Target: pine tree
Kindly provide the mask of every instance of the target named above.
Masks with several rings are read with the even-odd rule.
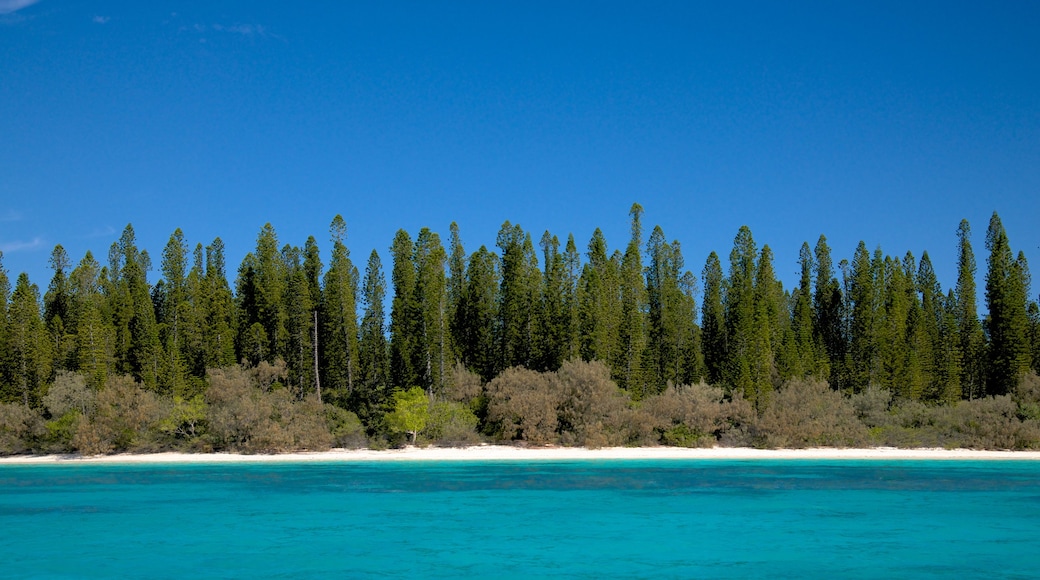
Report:
[[[268,223],[263,226],[258,236],[255,256],[256,296],[256,321],[263,327],[268,340],[265,350],[268,362],[272,363],[283,355],[286,342],[285,314],[284,309],[287,276],[285,270],[285,260],[278,247],[278,238],[272,225]]]
[[[17,401],[26,406],[37,404],[42,394],[42,390],[51,373],[51,358],[50,343],[41,315],[40,293],[36,284],[31,284],[27,275],[23,272],[18,278],[10,302],[7,334],[8,382],[11,388],[9,392],[4,393],[3,400],[8,402]]]
[[[301,399],[311,391],[317,392],[317,378],[314,374],[314,329],[316,305],[311,302],[311,290],[304,264],[304,253],[299,247],[286,245],[281,252],[283,261],[281,269],[285,276],[283,298],[284,302],[281,306],[284,328],[284,337],[280,348],[282,357],[286,363],[287,381],[297,398]]]
[[[540,279],[537,260],[529,234],[525,234],[521,227],[506,221],[498,234],[497,245],[501,252],[501,273],[499,297],[500,303],[498,310],[499,320],[497,327],[500,333],[498,340],[502,363],[506,369],[513,366],[531,367],[533,362],[533,348],[534,327],[537,317],[535,311]]]
[[[674,385],[688,384],[700,378],[700,359],[699,338],[695,323],[696,315],[696,305],[693,298],[694,278],[690,271],[683,272],[684,263],[679,242],[666,243],[663,231],[660,227],[655,227],[647,244],[647,253],[649,264],[646,271],[647,321],[648,329],[645,368],[650,375],[647,380],[654,392],[661,392],[669,382]]]
[[[621,263],[620,278],[620,319],[617,356],[614,363],[614,372],[619,386],[628,390],[636,400],[642,398],[648,389],[642,366],[646,339],[646,291],[642,261],[642,232],[641,217],[644,209],[637,203],[630,208],[631,228],[631,237],[626,249]]]
[[[50,260],[50,265],[54,273],[44,299],[44,322],[50,339],[54,365],[57,370],[71,370],[75,365],[73,358],[74,348],[73,336],[70,330],[75,327],[76,322],[73,317],[72,300],[66,272],[70,266],[69,258],[63,247],[59,244],[53,249]]]
[[[107,321],[105,315],[104,297],[101,292],[103,275],[101,266],[88,251],[84,257],[73,271],[70,278],[74,316],[77,322],[73,330],[75,334],[75,369],[85,376],[88,385],[95,389],[100,389],[104,384],[111,366],[114,341],[114,329]]]
[[[6,269],[3,266],[3,252],[0,250],[0,386],[2,386],[7,377],[5,376],[7,373],[5,368],[9,363],[8,345],[7,336],[9,324],[9,300],[11,291],[10,284]]]
[[[120,239],[110,250],[109,293],[108,299],[115,328],[115,370],[120,373],[129,374],[150,389],[162,388],[168,390],[169,382],[159,383],[160,376],[165,368],[151,293],[146,276],[151,267],[151,261],[146,251],[139,251],[136,245],[135,233],[131,225],[127,225]]]
[[[346,244],[346,224],[341,215],[336,215],[329,227],[333,246],[328,270],[324,276],[319,332],[324,372],[324,388],[336,397],[343,399],[352,398],[359,374],[359,356],[357,309],[357,298],[359,281]],[[377,275],[382,276],[381,267]]]
[[[764,245],[758,260],[754,283],[754,315],[749,358],[753,396],[748,397],[762,410],[771,404],[773,391],[779,382],[776,361],[781,342],[782,330],[781,323],[788,315],[788,311],[784,308],[783,291],[782,287],[775,277],[773,266],[773,255],[769,245]]]
[[[961,379],[963,397],[970,400],[984,395],[984,371],[983,362],[984,342],[982,329],[977,310],[977,293],[975,280],[976,272],[976,263],[970,239],[971,232],[968,220],[961,220],[958,229],[958,276],[955,290],[956,306],[956,329],[960,354],[962,358]]]
[[[362,301],[364,310],[360,328],[359,351],[359,367],[361,387],[355,391],[354,402],[351,406],[363,420],[380,413],[387,400],[390,384],[388,349],[385,330],[384,302],[386,294],[386,284],[381,262],[377,250],[372,250],[368,260],[361,292]]]
[[[879,341],[878,336],[879,324],[878,317],[879,311],[876,284],[882,282],[881,286],[884,290],[883,279],[878,281],[878,260],[872,261],[863,240],[858,246],[854,255],[849,278],[850,324],[849,322],[850,382],[851,391],[857,392],[878,381],[880,373]]]
[[[621,314],[619,274],[619,261],[608,258],[606,240],[598,227],[594,232],[588,246],[587,261],[582,270],[579,282],[578,302],[579,334],[581,356],[585,361],[597,360],[608,362],[614,360],[618,345],[618,337]]]
[[[483,380],[489,381],[505,368],[497,354],[496,336],[498,333],[495,327],[499,318],[497,293],[498,281],[498,258],[485,247],[482,247],[470,256],[466,272],[466,284],[462,294],[454,323],[454,333],[459,344],[463,363],[466,367],[480,375]]]
[[[540,288],[536,338],[536,348],[534,370],[543,371],[557,371],[564,361],[569,344],[568,327],[568,314],[566,309],[567,293],[566,268],[563,255],[559,251],[560,243],[558,238],[545,231],[540,241],[543,257],[544,271],[542,277],[542,287]]]
[[[581,274],[581,259],[573,235],[569,233],[563,254],[563,260],[564,298],[563,302],[564,310],[563,322],[564,326],[564,343],[562,358],[566,360],[578,359],[581,355],[581,346],[579,334],[579,281]]]
[[[1002,395],[1012,392],[1021,376],[1029,367],[1027,337],[1027,327],[1025,281],[1022,264],[1014,259],[1007,235],[997,214],[993,213],[987,233],[986,246],[989,253],[986,286],[986,299],[989,313],[986,319],[986,329],[988,337],[986,380],[987,393],[991,395]]]
[[[842,310],[844,300],[841,287],[834,273],[830,249],[827,244],[825,236],[821,235],[815,247],[815,284],[813,297],[814,323],[814,339],[817,346],[820,374],[824,378],[828,379],[833,388],[842,389],[843,368],[846,354],[846,345]]]
[[[218,236],[205,250],[204,294],[200,299],[204,317],[204,369],[227,367],[236,363],[234,323],[235,317],[234,298],[227,280],[223,241]]]
[[[163,352],[163,371],[159,378],[160,388],[165,391],[174,393],[181,397],[184,393],[184,385],[188,369],[185,340],[192,317],[187,277],[187,251],[182,230],[178,228],[171,236],[163,252],[161,265],[162,279],[155,289],[153,301],[157,307],[157,329]]]
[[[724,276],[718,255],[713,251],[709,255],[702,273],[704,292],[701,316],[702,323],[701,340],[701,349],[704,354],[705,369],[707,380],[711,385],[721,385],[725,375],[727,345],[726,340],[725,311],[723,306]]]
[[[415,301],[415,281],[414,247],[410,236],[405,230],[398,230],[391,247],[391,253],[393,258],[392,281],[394,294],[391,305],[390,340],[390,360],[391,382],[394,387],[409,388],[420,385],[421,370],[414,365],[418,357],[421,312]]]
[[[725,316],[726,349],[725,364],[723,368],[723,382],[727,388],[740,393],[754,405],[757,393],[752,367],[756,364],[755,355],[755,293],[754,284],[756,269],[757,250],[749,228],[743,225],[735,238],[733,249],[730,254],[730,271],[723,299]]]
[[[438,235],[427,228],[422,228],[416,240],[413,260],[416,269],[414,302],[420,313],[419,328],[415,362],[415,368],[419,370],[420,386],[424,387],[428,394],[440,392],[447,379],[448,369],[452,362],[449,340],[445,264],[447,257]]]
[[[450,235],[448,257],[447,300],[448,300],[447,317],[449,321],[449,340],[452,365],[461,360],[461,348],[457,341],[457,332],[454,326],[458,310],[466,284],[465,276],[466,256],[457,223],[453,221],[449,227]]]
[[[790,375],[803,377],[818,374],[818,365],[821,358],[816,352],[814,321],[817,318],[813,308],[812,285],[812,275],[816,266],[809,246],[806,241],[800,249],[799,260],[800,272],[799,285],[794,294],[793,299],[794,303],[791,322],[791,333],[794,344],[796,365],[792,365]]]

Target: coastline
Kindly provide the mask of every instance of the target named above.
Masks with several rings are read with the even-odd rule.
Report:
[[[481,445],[461,448],[415,447],[386,450],[359,449],[355,450],[339,449],[317,452],[301,452],[280,454],[188,453],[174,452],[93,456],[66,455],[14,456],[0,458],[0,466],[107,464],[183,464],[349,462],[392,461],[562,461],[585,460],[680,460],[684,459],[729,460],[1011,460],[1040,461],[1040,451],[1003,451],[929,448],[907,449],[885,447],[869,448],[813,448],[803,449],[699,448],[658,447],[589,449],[578,447],[520,447],[500,445]]]

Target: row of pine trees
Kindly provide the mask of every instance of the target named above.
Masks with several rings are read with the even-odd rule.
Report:
[[[438,234],[424,227],[415,237],[401,229],[392,240],[389,287],[380,254],[373,249],[362,272],[351,260],[343,217],[333,219],[327,265],[313,236],[301,246],[281,245],[270,223],[261,228],[254,251],[244,257],[230,286],[221,239],[191,249],[178,228],[162,251],[155,285],[147,282],[153,259],[137,246],[131,225],[111,247],[104,266],[89,251],[74,268],[61,245],[51,255],[52,278],[44,294],[22,273],[12,288],[0,261],[0,400],[37,406],[58,371],[80,372],[96,390],[112,375],[129,375],[155,392],[187,399],[205,390],[206,369],[266,363],[285,365],[285,386],[299,398],[311,393],[357,413],[366,423],[384,413],[393,388],[419,386],[434,395],[444,389],[459,364],[488,381],[512,366],[553,372],[571,358],[606,362],[616,383],[636,400],[664,391],[665,386],[706,382],[742,396],[760,410],[768,407],[775,389],[790,378],[816,376],[849,394],[876,384],[903,398],[942,404],[1010,392],[1023,373],[1040,367],[1040,310],[1030,295],[1030,279],[1024,253],[1014,254],[996,212],[986,232],[985,318],[977,311],[976,264],[967,220],[958,226],[958,274],[955,286],[943,292],[927,253],[894,257],[860,243],[850,260],[835,262],[825,237],[801,247],[799,285],[788,290],[776,279],[770,246],[758,247],[747,226],[739,229],[726,263],[712,251],[699,278],[686,268],[680,246],[656,226],[644,241],[643,210],[637,203],[630,211],[631,235],[623,249],[611,250],[598,228],[582,253],[571,235],[564,243],[547,231],[537,241],[517,224],[503,223],[493,250],[483,246],[467,255],[457,224],[452,223],[446,248]]]

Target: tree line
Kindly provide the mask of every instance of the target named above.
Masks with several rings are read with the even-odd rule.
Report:
[[[894,257],[860,243],[850,258],[835,262],[825,236],[800,248],[800,282],[789,290],[776,278],[770,246],[757,246],[748,227],[739,228],[726,262],[712,251],[699,276],[687,269],[679,241],[669,241],[659,226],[644,237],[642,206],[632,205],[630,237],[623,248],[611,250],[599,228],[581,252],[572,234],[564,242],[547,231],[536,239],[519,225],[505,221],[493,247],[466,253],[458,226],[450,224],[447,247],[433,230],[398,231],[390,247],[389,285],[379,251],[371,250],[362,272],[351,260],[345,220],[337,215],[330,225],[327,265],[313,235],[301,247],[281,243],[271,223],[260,229],[255,248],[241,262],[230,285],[222,239],[190,247],[178,228],[161,252],[155,285],[146,276],[155,267],[148,252],[137,247],[133,227],[128,225],[101,264],[89,251],[75,266],[60,244],[51,253],[52,277],[45,292],[20,273],[12,290],[0,256],[0,402],[36,411],[43,421],[59,421],[46,402],[74,382],[95,395],[127,376],[139,389],[185,413],[211,402],[215,371],[253,373],[234,376],[267,392],[280,391],[288,402],[315,399],[319,410],[332,407],[355,415],[370,435],[391,429],[401,394],[416,386],[432,401],[459,392],[460,384],[475,380],[484,387],[455,402],[465,405],[487,433],[500,410],[486,388],[505,373],[522,369],[541,377],[560,372],[568,361],[597,361],[630,406],[657,399],[674,389],[702,383],[716,389],[727,402],[739,399],[762,418],[776,406],[784,384],[814,380],[847,397],[882,388],[895,399],[949,407],[960,401],[1013,394],[1024,374],[1040,370],[1040,309],[1030,293],[1030,278],[1024,252],[1014,253],[998,214],[993,213],[986,232],[985,317],[977,311],[976,264],[967,220],[957,227],[958,273],[955,285],[943,291],[928,255]],[[254,378],[260,368],[273,369],[267,381]]]

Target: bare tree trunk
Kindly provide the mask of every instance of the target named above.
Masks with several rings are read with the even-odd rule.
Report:
[[[314,336],[313,345],[314,372],[316,392],[319,404],[322,404],[322,400],[319,369],[318,344],[318,321],[317,310],[313,311],[314,323],[314,328],[313,332]]]

